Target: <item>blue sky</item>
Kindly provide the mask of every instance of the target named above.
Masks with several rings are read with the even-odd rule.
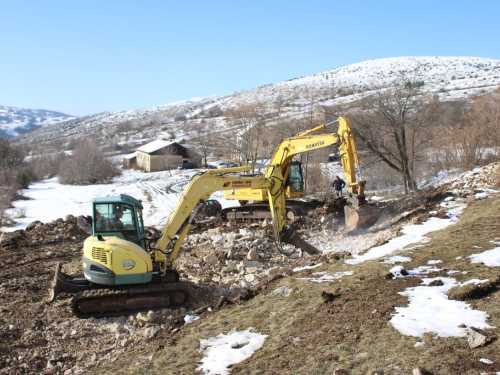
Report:
[[[321,72],[353,63],[379,58],[409,56],[472,56],[500,59],[499,1],[422,0],[416,1],[336,1],[271,1],[197,1],[61,0],[0,0],[0,105],[53,110],[79,116],[102,112],[144,108],[202,96],[231,93]]]

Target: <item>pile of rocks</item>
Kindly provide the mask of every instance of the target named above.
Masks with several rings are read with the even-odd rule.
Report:
[[[284,266],[303,255],[299,252],[289,257],[283,256],[276,245],[267,235],[268,230],[267,225],[257,224],[253,229],[247,228],[240,228],[235,231],[224,232],[221,228],[214,228],[202,233],[193,234],[188,236],[183,246],[184,250],[179,257],[175,265],[182,275],[197,284],[206,284],[224,286],[237,292],[242,288],[247,288],[255,285],[281,272]]]
[[[500,162],[495,162],[480,168],[476,168],[473,170],[462,174],[451,186],[455,188],[472,189],[500,189]]]
[[[154,339],[160,331],[168,331],[175,328],[184,323],[184,318],[187,313],[186,309],[171,310],[167,309],[114,318],[57,320],[45,323],[38,321],[29,329],[23,330],[13,325],[9,328],[11,333],[18,336],[25,346],[35,346],[36,349],[21,356],[6,359],[6,365],[12,370],[16,369],[21,373],[58,373],[79,374],[84,373],[91,367],[114,361],[127,350],[127,348],[147,343]],[[45,342],[48,344],[37,346],[39,342]],[[7,373],[0,370],[0,374]]]

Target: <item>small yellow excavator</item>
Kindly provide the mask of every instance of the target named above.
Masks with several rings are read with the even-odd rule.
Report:
[[[347,199],[348,204],[344,207],[345,219],[345,225],[344,229],[346,233],[371,227],[378,220],[378,212],[367,204],[364,192],[365,182],[361,175],[361,169],[350,121],[344,117],[339,117],[337,120],[297,134],[293,137],[283,140],[278,146],[270,160],[270,165],[278,165],[285,180],[284,185],[284,192],[287,199],[287,218],[292,219],[297,215],[304,214],[310,204],[297,199],[305,197],[305,187],[301,162],[291,159],[300,154],[331,146],[337,147],[344,172],[346,184],[348,188]],[[257,219],[269,217],[269,211],[266,203],[268,198],[266,189],[254,189],[241,186],[224,192],[226,199],[239,201],[242,206],[227,208],[222,211],[222,217],[228,219]],[[336,132],[325,134],[314,134],[336,123],[340,124]],[[267,176],[274,172],[269,168],[263,175]],[[355,179],[357,170],[360,179]],[[253,204],[247,204],[250,200]]]
[[[54,300],[60,292],[75,294],[72,300],[72,310],[75,315],[82,318],[111,316],[128,314],[136,311],[167,307],[174,308],[182,306],[189,300],[190,284],[185,282],[179,282],[179,276],[173,265],[198,209],[210,196],[213,192],[239,188],[266,189],[275,237],[280,249],[282,243],[290,244],[300,248],[310,254],[321,254],[319,250],[301,239],[294,227],[288,224],[285,210],[284,179],[279,165],[268,165],[269,174],[258,176],[251,176],[239,173],[252,171],[252,167],[238,167],[206,171],[195,175],[185,189],[162,231],[162,236],[154,241],[147,240],[145,232],[142,213],[143,206],[141,202],[127,195],[99,198],[94,199],[92,203],[93,221],[93,235],[84,240],[83,253],[83,276],[71,276],[61,271],[61,264],[57,263],[50,293],[50,301]]]

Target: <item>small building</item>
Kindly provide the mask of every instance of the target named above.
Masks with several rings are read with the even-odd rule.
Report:
[[[192,162],[199,165],[202,157],[176,142],[170,142],[163,140],[156,140],[137,148],[136,153],[137,167],[147,172],[163,171],[164,170],[175,169],[187,163]]]
[[[137,166],[137,160],[136,153],[134,153],[123,157],[123,169],[129,169],[136,168]]]

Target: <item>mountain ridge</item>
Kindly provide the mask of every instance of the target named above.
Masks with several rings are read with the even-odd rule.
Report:
[[[39,109],[29,109],[14,107],[0,105],[0,137],[6,137],[10,138],[33,131],[37,129],[57,123],[75,118],[76,117],[64,113],[51,110]]]
[[[424,57],[397,57],[369,60],[336,68],[304,77],[296,78],[226,95],[214,95],[209,97],[197,98],[136,110],[130,110],[115,112],[105,112],[71,119],[47,126],[14,138],[14,142],[29,143],[44,142],[63,137],[81,137],[93,134],[109,134],[107,129],[127,121],[136,121],[139,127],[155,122],[159,125],[182,123],[186,118],[195,118],[202,110],[217,107],[223,111],[229,108],[233,108],[243,103],[263,102],[268,103],[281,101],[299,111],[313,102],[326,105],[347,104],[383,89],[389,88],[393,83],[404,75],[414,75],[424,82],[424,92],[430,92],[444,101],[462,99],[495,91],[500,87],[500,61],[491,58],[442,56]]]

